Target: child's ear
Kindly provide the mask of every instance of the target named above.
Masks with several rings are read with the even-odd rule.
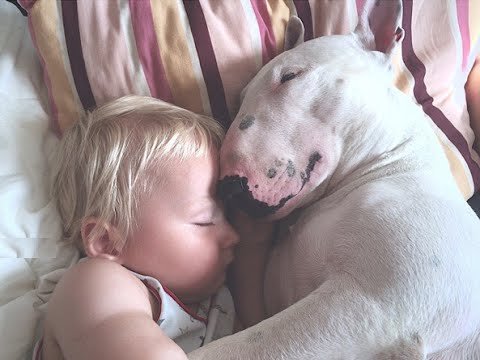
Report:
[[[93,258],[96,257],[118,262],[120,255],[120,251],[114,246],[120,235],[116,228],[110,224],[94,217],[89,217],[82,220],[81,233],[83,245],[86,255]],[[97,231],[94,231],[95,227]]]

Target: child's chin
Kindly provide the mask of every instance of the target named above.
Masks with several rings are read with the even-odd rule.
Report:
[[[190,294],[190,296],[188,296],[188,302],[190,303],[199,302],[204,300],[216,294],[219,289],[225,284],[226,276],[226,270],[221,273],[220,272],[214,282],[212,282],[210,286],[195,294]]]

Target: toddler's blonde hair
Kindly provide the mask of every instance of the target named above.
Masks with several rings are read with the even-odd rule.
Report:
[[[180,161],[187,158],[205,156],[213,148],[219,148],[224,134],[222,127],[214,120],[208,117],[196,114],[154,98],[138,96],[125,96],[97,108],[78,121],[64,133],[58,148],[52,185],[52,194],[56,201],[63,225],[64,240],[75,243],[83,253],[81,233],[82,220],[88,217],[94,217],[116,227],[124,236],[111,246],[111,250],[115,249],[121,251],[134,228],[138,203],[142,196],[147,196],[153,185],[159,183],[160,179],[151,177],[151,169],[173,159]],[[104,230],[97,225],[91,232],[92,236],[99,235]]]

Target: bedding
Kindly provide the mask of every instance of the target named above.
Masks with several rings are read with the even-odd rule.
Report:
[[[320,36],[351,31],[356,24],[359,11],[363,9],[364,0],[325,1],[321,0],[247,0],[222,1],[208,0],[191,1],[181,0],[145,1],[124,0],[106,1],[83,0],[79,1],[19,0],[29,14],[31,33],[44,67],[45,77],[48,86],[53,129],[60,133],[85,110],[125,94],[151,95],[197,112],[213,116],[227,128],[239,107],[239,93],[261,66],[282,51],[285,26],[290,15],[297,14],[305,24],[305,40]],[[480,158],[473,148],[474,136],[466,109],[464,84],[478,48],[480,31],[479,0],[404,0],[403,26],[407,34],[402,44],[402,55],[397,56],[395,69],[397,86],[416,100],[437,132],[460,190],[467,199],[480,187]]]
[[[144,23],[136,36],[133,27],[134,15],[128,5],[134,1],[121,0],[105,2],[82,1],[87,6],[77,13],[77,33],[71,33],[71,28],[65,27],[62,6],[70,7],[73,1],[49,1],[51,13],[45,11],[46,0],[23,0],[22,4],[30,13],[30,19],[24,18],[14,5],[0,0],[0,325],[4,330],[0,342],[0,359],[28,359],[38,324],[54,286],[66,268],[79,260],[76,248],[59,243],[61,229],[58,215],[49,195],[49,159],[61,132],[83,110],[117,96],[132,92],[151,95],[167,94],[176,103],[216,117],[227,127],[238,107],[238,96],[241,89],[263,64],[283,49],[283,31],[290,13],[296,13],[306,24],[306,38],[349,31],[355,24],[363,0],[350,0],[334,2],[285,0],[243,0],[223,2],[201,0],[193,5],[188,1],[162,1],[174,22],[151,28]],[[468,123],[463,84],[479,48],[480,24],[471,14],[480,12],[478,0],[438,1],[438,9],[428,0],[416,0],[406,7],[406,21],[416,35],[408,39],[403,58],[398,58],[396,79],[398,87],[413,96],[424,109],[449,157],[453,174],[467,199],[477,187],[478,156],[472,149],[474,135]],[[110,64],[107,60],[118,55],[120,50],[129,55],[123,64],[115,63],[116,73],[99,71]],[[164,44],[161,51],[154,51],[137,39]],[[160,17],[159,9],[150,7],[146,9],[151,21]],[[147,76],[156,70],[154,60],[165,65],[163,74]],[[182,39],[168,37],[166,32],[174,28],[183,34]],[[430,28],[422,27],[424,16],[437,26]],[[75,68],[70,58],[84,63],[83,70]],[[102,42],[110,45],[109,51],[93,51],[102,48]],[[81,51],[80,57],[68,51],[73,47]],[[85,39],[91,26],[99,30]],[[174,66],[179,57],[183,57],[182,67]],[[86,83],[90,88],[90,98],[84,94]],[[434,34],[428,41],[419,34]],[[480,208],[479,196],[471,201]],[[46,45],[49,41],[57,44],[53,48]],[[112,74],[120,76],[113,83]],[[101,8],[104,3],[110,4],[108,8]],[[448,12],[444,13],[442,6],[447,6]],[[103,30],[98,28],[104,20]]]
[[[39,318],[42,312],[37,310],[44,305],[50,294],[54,283],[65,267],[76,261],[76,250],[67,246],[56,246],[60,233],[60,222],[55,208],[50,199],[48,189],[48,155],[57,141],[56,137],[49,129],[47,94],[39,61],[31,42],[26,20],[14,5],[0,0],[0,325],[2,329],[0,340],[0,359],[11,360],[28,358]]]

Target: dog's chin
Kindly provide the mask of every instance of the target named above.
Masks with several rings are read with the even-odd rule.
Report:
[[[274,213],[270,215],[265,216],[263,219],[268,222],[271,222],[282,219],[286,217],[297,208],[294,206],[288,207],[290,206],[285,206],[285,207],[278,210]]]
[[[305,207],[317,200],[323,190],[325,183],[325,179],[327,176],[327,174],[323,174],[317,179],[318,183],[311,183],[301,189],[299,193],[293,196],[274,212],[265,217],[265,220],[269,221],[273,221],[281,219],[288,216],[295,210],[299,208]]]
[[[250,217],[267,221],[272,221],[280,219],[289,214],[295,208],[294,203],[295,203],[293,195],[281,200],[278,204],[269,204],[257,199],[249,192],[242,192],[230,197],[225,202],[227,209],[238,209],[249,215]],[[291,199],[292,203],[288,204]]]
[[[288,216],[296,209],[304,206],[308,202],[309,196],[311,193],[311,189],[303,188],[299,193],[291,198],[280,208],[274,213],[269,216],[266,220],[270,221],[278,220]]]

